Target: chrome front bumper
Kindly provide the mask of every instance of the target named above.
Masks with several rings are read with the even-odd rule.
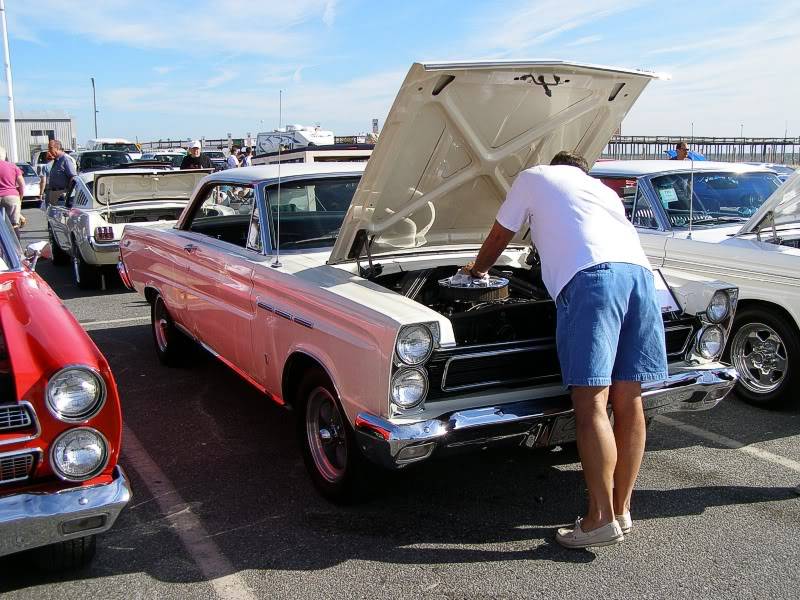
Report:
[[[114,468],[112,483],[88,487],[79,487],[51,493],[20,493],[0,498],[0,556],[6,555],[106,531],[114,524],[120,512],[131,498],[130,484],[120,466]]]
[[[575,423],[569,395],[560,396],[457,411],[432,419],[415,423],[399,424],[368,413],[359,413],[354,424],[358,445],[369,459],[386,468],[397,468],[429,458],[432,454],[471,448],[479,448],[506,443],[536,447],[547,447],[575,440]],[[643,403],[647,418],[665,412],[708,410],[717,405],[733,387],[737,379],[736,370],[730,366],[720,368],[691,370],[670,375],[667,381],[643,385]]]

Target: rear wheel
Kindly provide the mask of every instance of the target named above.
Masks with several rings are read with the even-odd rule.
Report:
[[[36,561],[40,568],[50,571],[64,571],[78,569],[88,565],[96,553],[96,539],[94,535],[64,541],[33,550]]]
[[[78,287],[82,289],[94,289],[99,286],[100,274],[98,267],[88,264],[83,258],[78,247],[76,240],[73,239],[71,252],[73,280]]]
[[[736,314],[727,353],[727,357],[740,375],[736,390],[740,397],[751,404],[767,407],[776,407],[788,405],[800,390],[800,341],[796,330],[786,318],[769,309],[754,307],[741,310]]]
[[[69,263],[71,258],[69,254],[63,250],[62,250],[57,241],[51,227],[48,227],[48,232],[49,240],[52,250],[52,260],[54,265],[65,265]]]
[[[190,341],[176,326],[168,311],[161,295],[156,295],[151,308],[151,324],[154,343],[157,356],[160,362],[166,366],[175,367],[182,366],[186,364],[191,347]]]
[[[297,409],[297,432],[305,464],[315,486],[325,498],[337,504],[351,503],[364,498],[366,480],[369,475],[367,461],[355,443],[355,434],[342,410],[334,388],[325,372],[319,368],[311,368],[306,373],[298,389],[296,405]]]

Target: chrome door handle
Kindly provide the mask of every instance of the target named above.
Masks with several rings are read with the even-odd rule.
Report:
[[[199,248],[193,244],[189,244],[185,246],[184,245],[184,250],[188,253],[193,253]]]

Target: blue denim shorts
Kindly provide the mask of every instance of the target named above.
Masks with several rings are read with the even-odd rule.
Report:
[[[667,363],[663,322],[652,273],[639,265],[624,263],[601,263],[578,272],[560,292],[557,299],[557,348],[564,384],[575,386],[608,386],[614,381],[660,381],[667,378]]]

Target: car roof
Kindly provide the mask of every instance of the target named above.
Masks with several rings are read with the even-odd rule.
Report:
[[[773,172],[769,169],[764,167],[741,163],[706,161],[650,160],[613,160],[609,161],[598,161],[591,169],[591,175],[626,176],[640,176],[680,171],[731,171],[739,173],[748,172]]]
[[[218,181],[245,183],[251,183],[260,181],[277,179],[280,173],[281,178],[305,175],[321,175],[346,173],[363,174],[366,162],[321,162],[319,163],[293,163],[262,165],[250,167],[240,167],[217,172],[208,176],[205,181]]]

